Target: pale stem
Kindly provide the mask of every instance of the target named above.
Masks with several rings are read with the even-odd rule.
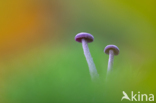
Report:
[[[113,50],[109,50],[109,56],[108,67],[107,71],[108,73],[113,69],[113,65],[114,55],[114,51]]]
[[[89,50],[87,42],[85,39],[82,39],[82,45],[84,52],[84,54],[86,58],[89,68],[90,73],[92,80],[94,80],[98,78],[99,76],[99,74],[98,74],[94,63]]]

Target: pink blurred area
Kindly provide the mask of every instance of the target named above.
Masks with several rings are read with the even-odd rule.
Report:
[[[1,56],[0,60],[1,60],[7,57],[7,58],[11,55],[13,55],[21,53],[24,51],[26,51],[32,47],[37,46],[47,41],[49,37],[55,40],[56,37],[55,32],[59,29],[57,21],[58,21],[56,16],[57,14],[58,8],[60,8],[57,2],[58,1],[46,0],[4,0],[0,1],[0,23],[0,58]]]

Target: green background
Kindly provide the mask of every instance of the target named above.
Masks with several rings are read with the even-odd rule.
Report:
[[[155,57],[156,43],[156,1],[154,0],[56,0],[45,0],[45,6],[50,5],[47,9],[48,13],[52,13],[52,17],[46,14],[47,18],[42,18],[47,20],[49,33],[42,34],[45,38],[41,38],[39,42],[35,42],[35,45],[29,46],[33,44],[28,44],[26,49],[17,49],[16,52],[11,53],[4,56],[0,59],[1,77],[0,99],[1,103],[87,103],[128,102],[128,100],[120,101],[123,95],[121,91],[125,91],[129,96],[132,90],[137,94],[139,90],[141,94],[156,94],[156,74],[156,61]],[[75,35],[81,32],[86,32],[91,33],[94,37],[94,42],[89,43],[89,48],[98,72],[100,76],[100,80],[96,82],[92,82],[90,76],[88,66],[82,50],[82,45],[74,40]],[[103,51],[105,46],[111,44],[113,44],[118,46],[120,50],[120,54],[114,57],[114,65],[107,82],[105,81],[107,69],[108,57]],[[33,40],[35,41],[39,38],[37,34]],[[36,3],[39,2],[32,0]]]

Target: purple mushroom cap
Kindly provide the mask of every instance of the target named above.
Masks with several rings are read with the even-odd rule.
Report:
[[[79,33],[75,36],[75,41],[80,42],[81,44],[82,40],[83,39],[84,39],[89,43],[93,41],[94,39],[94,38],[91,34],[83,32]]]
[[[113,45],[107,45],[104,50],[105,53],[108,54],[109,54],[109,50],[113,50],[114,51],[114,55],[118,55],[119,53],[119,48],[117,46]]]

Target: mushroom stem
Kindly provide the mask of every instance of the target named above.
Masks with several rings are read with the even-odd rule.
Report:
[[[82,45],[84,53],[85,56],[88,64],[90,73],[92,80],[94,80],[98,78],[99,76],[99,74],[98,74],[94,63],[89,50],[87,42],[85,39],[82,39]]]
[[[110,72],[112,70],[114,57],[114,51],[113,50],[109,50],[109,56],[108,67],[107,72]]]
[[[106,82],[108,77],[108,76],[110,72],[111,71],[112,71],[113,64],[114,56],[114,55],[118,55],[119,53],[119,48],[115,45],[107,45],[104,50],[105,53],[109,55],[108,65],[107,72],[106,76],[107,75],[106,77]]]

